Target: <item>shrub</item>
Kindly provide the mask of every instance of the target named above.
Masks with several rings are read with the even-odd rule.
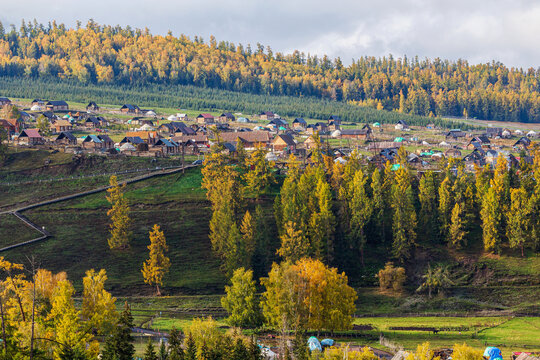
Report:
[[[403,290],[403,285],[406,279],[405,269],[402,267],[394,267],[393,262],[388,262],[383,269],[378,272],[377,277],[379,280],[379,285],[381,290],[391,289],[396,292]]]

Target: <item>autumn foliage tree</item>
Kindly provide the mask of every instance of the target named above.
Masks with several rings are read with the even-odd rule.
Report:
[[[395,292],[403,291],[403,285],[406,280],[406,273],[404,267],[395,267],[392,262],[388,262],[383,269],[379,270],[377,277],[379,282],[379,286],[382,291],[390,289]]]
[[[157,295],[160,296],[161,294],[159,286],[163,284],[163,278],[168,272],[171,264],[169,259],[165,254],[168,250],[164,233],[160,229],[159,225],[155,224],[149,234],[150,240],[150,245],[148,246],[149,252],[149,258],[144,262],[142,272],[145,283],[156,286]]]
[[[109,226],[110,230],[110,236],[108,240],[109,247],[112,249],[124,249],[129,247],[129,243],[132,236],[131,227],[130,208],[124,194],[125,184],[119,186],[116,175],[112,175],[110,179],[110,187],[107,191],[107,199],[111,206],[107,213],[111,222]]]
[[[105,290],[105,283],[108,277],[104,268],[97,272],[93,269],[87,271],[83,280],[83,298],[81,315],[96,332],[109,333],[116,324],[118,316],[115,305],[116,299],[109,292]]]
[[[274,264],[267,278],[261,279],[261,283],[265,286],[262,303],[263,313],[268,323],[279,328],[285,327],[289,329],[340,330],[349,329],[352,325],[352,315],[355,309],[356,292],[348,284],[347,276],[343,273],[338,273],[337,268],[329,268],[320,261],[308,258],[304,258],[294,264],[286,263]]]

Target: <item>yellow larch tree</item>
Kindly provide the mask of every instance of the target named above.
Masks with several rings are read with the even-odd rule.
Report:
[[[132,235],[130,228],[132,222],[129,215],[130,209],[127,200],[124,195],[125,184],[119,186],[117,178],[114,174],[110,179],[110,188],[106,191],[108,192],[107,199],[111,206],[107,213],[111,221],[110,226],[110,236],[108,240],[109,247],[112,249],[124,249],[129,247],[129,242]]]
[[[86,271],[86,275],[83,279],[83,286],[82,317],[92,327],[100,333],[108,333],[116,323],[117,319],[117,315],[115,303],[117,299],[105,290],[105,284],[107,277],[105,269],[101,269],[98,273],[93,269]]]
[[[150,250],[149,257],[143,265],[142,273],[144,278],[145,283],[156,286],[157,296],[161,295],[159,286],[163,284],[163,278],[168,272],[171,264],[169,258],[165,254],[168,250],[164,233],[160,229],[159,225],[155,224],[149,235],[150,239],[150,244],[147,248]]]

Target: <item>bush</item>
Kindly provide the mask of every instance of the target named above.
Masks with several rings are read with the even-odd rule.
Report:
[[[379,282],[380,289],[383,290],[391,289],[396,292],[402,291],[406,278],[405,269],[402,267],[394,267],[393,262],[389,262],[385,264],[385,268],[380,270],[377,275]]]

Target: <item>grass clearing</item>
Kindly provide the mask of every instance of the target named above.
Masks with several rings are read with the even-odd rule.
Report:
[[[540,319],[528,317],[520,318],[498,317],[387,317],[380,318],[365,318],[355,319],[355,324],[373,326],[374,330],[368,331],[374,334],[381,334],[386,338],[393,342],[401,345],[406,349],[410,350],[415,349],[418,344],[429,341],[433,348],[451,347],[455,344],[465,343],[482,351],[487,346],[497,346],[501,348],[505,359],[509,359],[512,351],[540,351]],[[436,333],[428,331],[421,331],[421,328],[434,328],[443,330]],[[405,326],[410,329],[393,329]],[[368,344],[377,347],[379,342]],[[409,328],[419,328],[414,331]]]
[[[12,214],[2,214],[0,217],[0,247],[3,247],[12,245],[26,241],[28,241],[41,236],[42,234],[26,225],[26,224]]]

